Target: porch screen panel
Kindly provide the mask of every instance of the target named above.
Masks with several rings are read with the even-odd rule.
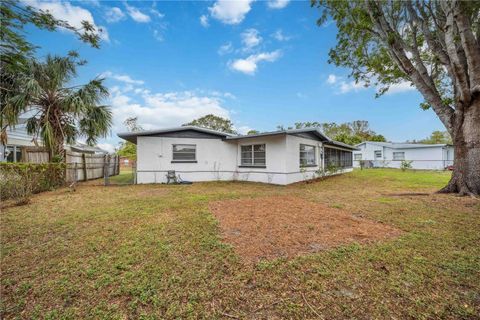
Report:
[[[332,166],[343,169],[346,168],[351,168],[353,164],[353,159],[352,152],[350,151],[340,150],[338,149],[325,147],[325,166],[327,167]]]

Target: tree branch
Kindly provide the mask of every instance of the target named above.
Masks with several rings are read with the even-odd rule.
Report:
[[[473,34],[471,25],[469,20],[462,9],[463,5],[459,2],[455,2],[453,9],[454,15],[454,19],[458,27],[458,31],[460,36],[461,41],[465,54],[468,67],[468,71],[470,83],[470,89],[472,94],[480,92],[480,47],[475,39],[475,37]]]

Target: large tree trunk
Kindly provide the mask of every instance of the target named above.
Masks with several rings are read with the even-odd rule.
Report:
[[[451,180],[448,185],[439,191],[443,193],[457,193],[461,195],[480,195],[480,97],[477,96],[471,105],[465,108],[463,113],[456,113],[453,136],[454,148],[455,153],[454,157],[454,169]]]

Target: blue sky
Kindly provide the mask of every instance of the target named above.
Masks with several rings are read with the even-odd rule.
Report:
[[[77,25],[84,19],[103,29],[101,49],[94,49],[76,39],[71,33],[64,31],[54,33],[27,28],[28,39],[41,47],[36,54],[43,58],[47,53],[64,55],[70,50],[77,50],[89,63],[79,69],[79,84],[97,76],[105,77],[112,96],[105,102],[111,105],[114,115],[114,124],[111,137],[102,140],[100,145],[110,149],[118,144],[117,132],[126,130],[122,123],[128,116],[138,116],[140,124],[147,129],[177,126],[206,114],[211,113],[230,118],[241,133],[251,129],[263,131],[274,130],[278,124],[288,125],[298,121],[343,122],[368,119],[372,128],[392,141],[401,141],[424,138],[434,130],[444,130],[433,111],[423,111],[418,107],[422,97],[406,83],[394,87],[390,92],[378,99],[374,98],[375,88],[365,88],[348,78],[349,71],[328,64],[328,52],[336,43],[336,28],[334,22],[321,27],[315,25],[320,11],[310,8],[309,1],[198,1],[194,2],[114,1],[26,1],[29,5],[48,10],[56,17]]]

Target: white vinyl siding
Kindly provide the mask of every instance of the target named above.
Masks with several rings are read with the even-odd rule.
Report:
[[[257,166],[264,167],[266,164],[266,149],[265,144],[258,144],[254,145],[245,145],[241,146],[241,166]]]
[[[393,152],[393,160],[405,160],[405,152]]]
[[[315,166],[316,164],[316,150],[315,146],[300,144],[300,166]]]
[[[196,145],[188,144],[173,144],[173,150],[172,159],[173,161],[188,162],[195,162],[196,160]]]

